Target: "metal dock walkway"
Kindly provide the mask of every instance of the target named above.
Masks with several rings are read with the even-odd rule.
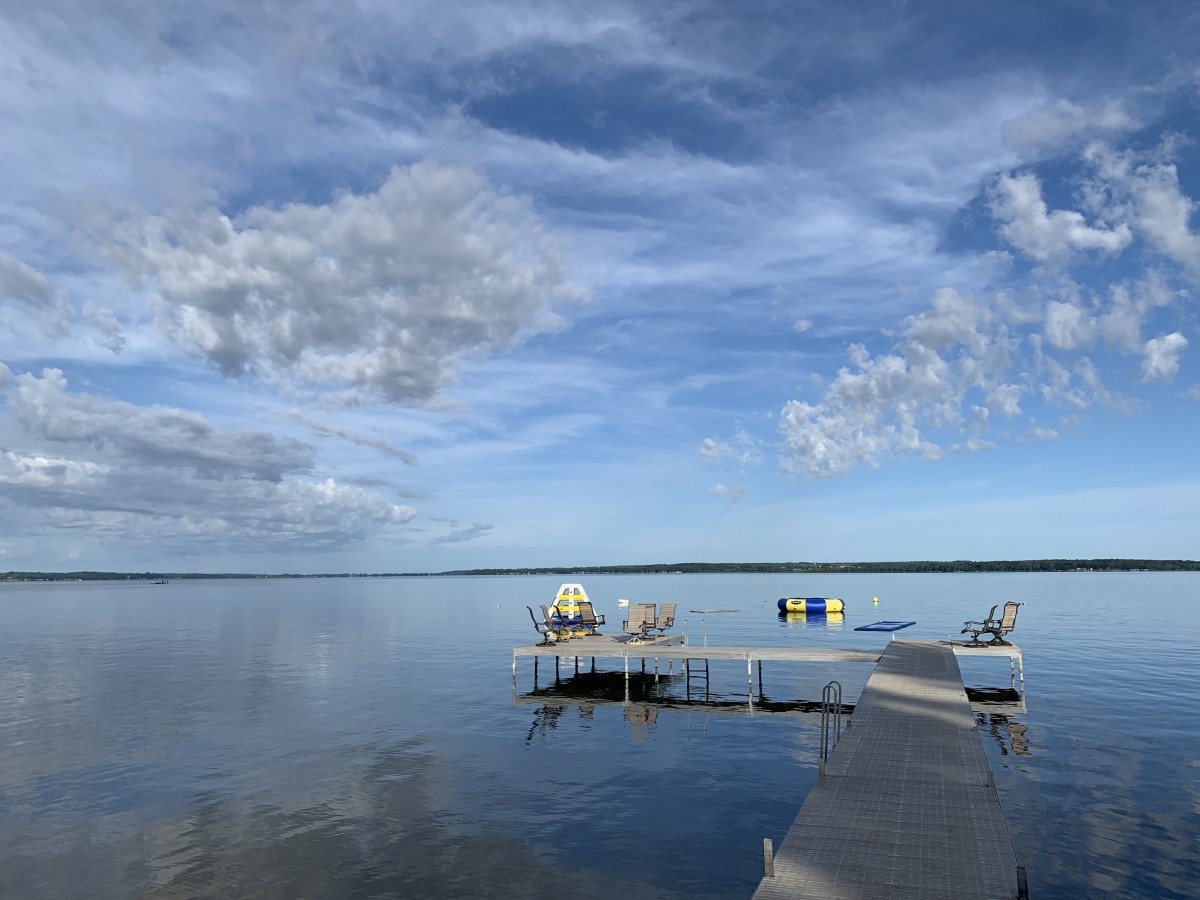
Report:
[[[824,768],[773,860],[774,877],[765,877],[754,895],[755,900],[787,898],[845,898],[849,900],[889,897],[922,898],[1017,898],[1023,894],[1015,855],[952,647],[942,641],[890,641],[860,697],[850,723],[826,761]]]

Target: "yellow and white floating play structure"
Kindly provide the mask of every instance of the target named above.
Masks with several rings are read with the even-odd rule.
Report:
[[[554,603],[549,610],[552,622],[560,627],[554,639],[562,639],[583,636],[594,632],[594,624],[585,624],[581,604],[586,604],[589,612],[594,616],[594,610],[586,592],[580,583],[562,583],[558,589]]]

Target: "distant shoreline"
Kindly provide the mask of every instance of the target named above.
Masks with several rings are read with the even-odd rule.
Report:
[[[1046,559],[1042,560],[859,562],[819,563],[815,562],[753,563],[683,563],[609,566],[484,568],[435,572],[341,573],[308,574],[141,572],[137,573],[86,571],[68,572],[0,572],[0,582],[105,581],[160,581],[164,579],[341,578],[558,575],[565,576],[669,574],[916,574],[939,573],[1036,572],[1040,573],[1200,571],[1200,561],[1188,560],[1112,559]]]

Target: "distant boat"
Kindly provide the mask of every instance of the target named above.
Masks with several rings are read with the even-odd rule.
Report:
[[[165,585],[169,583],[167,579],[159,579],[151,582],[152,584],[161,585]]]
[[[620,606],[629,606],[629,599],[618,599],[617,603]]]

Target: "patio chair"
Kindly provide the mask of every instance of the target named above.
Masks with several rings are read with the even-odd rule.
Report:
[[[1014,629],[1018,611],[1022,603],[1013,601],[1005,602],[1001,618],[995,619],[995,605],[983,622],[966,622],[962,634],[971,634],[971,639],[966,642],[966,646],[994,646],[998,645],[1011,646],[1010,642],[1005,640],[1003,636],[1009,633]],[[980,635],[989,635],[989,641],[980,641]]]
[[[660,609],[653,627],[661,634],[665,634],[666,631],[674,626],[675,612],[677,604],[673,603],[663,603]]]
[[[968,621],[964,622],[964,629],[959,633],[965,634],[971,631],[973,626],[978,625],[981,631],[987,628],[995,619],[995,612],[999,604],[992,606],[989,612],[982,621]]]
[[[551,635],[556,640],[569,639],[572,635],[572,631],[570,627],[563,619],[552,616],[548,607],[544,604],[540,604],[540,608],[542,612],[545,626],[549,629],[549,634],[547,640]]]
[[[638,642],[647,638],[650,630],[656,624],[654,604],[634,604],[629,607],[629,617],[623,624],[624,633],[631,635],[630,642]]]
[[[578,603],[581,619],[582,626],[588,630],[588,634],[593,635],[599,635],[598,627],[605,624],[605,618],[603,614],[598,616],[594,611],[594,607],[590,601],[579,601]]]
[[[549,624],[545,621],[539,622],[531,607],[527,605],[528,610],[535,629],[542,638],[538,645],[548,645],[552,643],[551,636],[552,630]]]

